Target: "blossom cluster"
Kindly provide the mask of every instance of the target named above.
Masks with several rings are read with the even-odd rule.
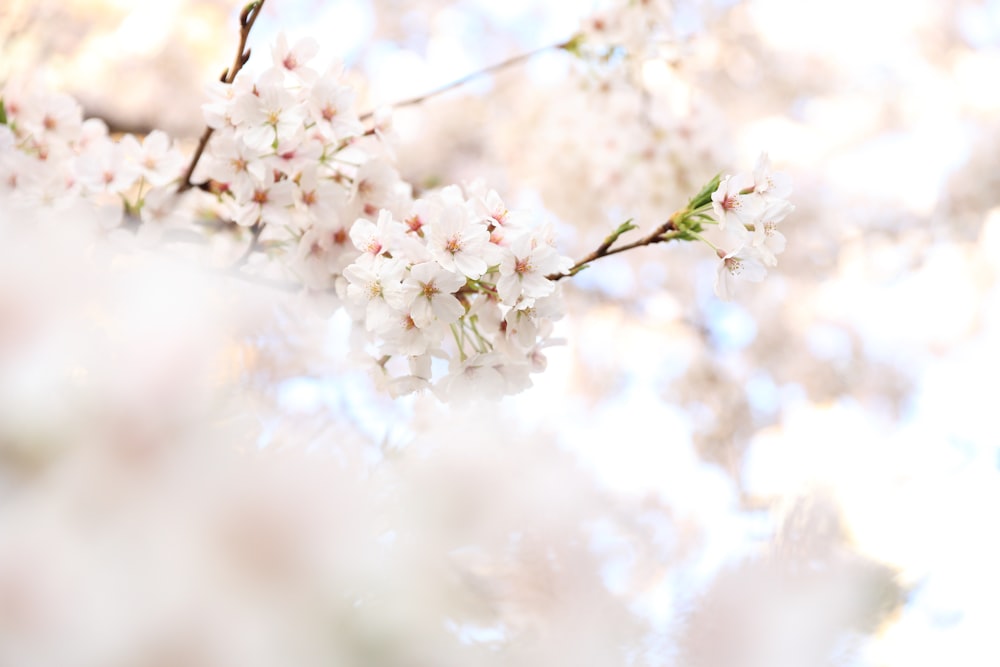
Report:
[[[322,72],[309,65],[319,48],[314,39],[305,39],[291,47],[281,35],[272,49],[272,66],[256,76],[242,69],[230,85],[219,81],[209,90],[213,99],[203,106],[205,120],[214,131],[206,152],[194,175],[196,181],[207,183],[218,199],[220,216],[285,250],[283,260],[288,270],[310,290],[332,289],[335,277],[353,258],[347,232],[358,216],[370,216],[382,207],[392,208],[409,193],[387,161],[376,157],[379,142],[354,145],[366,132],[354,107],[354,90],[343,82],[341,69],[335,63]]]
[[[530,227],[524,216],[507,210],[497,193],[474,184],[465,191],[452,185],[415,201],[402,223],[383,209],[375,223],[359,219],[351,229],[351,239],[362,254],[344,271],[345,280],[339,284],[349,313],[373,336],[373,351],[390,378],[390,390],[397,394],[433,385],[440,395],[456,400],[469,395],[503,396],[530,387],[529,373],[545,369],[541,349],[551,343],[552,322],[563,313],[557,282],[548,276],[568,271],[573,261],[556,253],[549,227]],[[393,371],[388,363],[392,357],[407,359],[405,371]],[[448,371],[435,372],[435,360]]]
[[[0,202],[15,210],[45,211],[97,220],[106,228],[115,228],[123,222],[126,211],[137,209],[143,198],[156,205],[173,195],[166,186],[178,177],[184,161],[183,155],[163,131],[153,131],[140,140],[129,133],[117,140],[111,137],[106,123],[99,119],[84,119],[82,107],[69,95],[49,93],[32,82],[12,80],[0,89]],[[142,213],[142,221],[149,219],[148,214]]]
[[[142,141],[129,134],[115,141],[103,120],[83,120],[82,108],[68,96],[48,94],[14,83],[0,90],[0,205],[54,211],[64,217],[91,216],[107,228],[133,228],[148,239],[157,239],[170,224],[201,232],[224,228],[233,232],[227,269],[230,273],[288,280],[304,291],[335,299],[354,321],[357,347],[374,360],[380,382],[394,395],[429,389],[444,399],[505,396],[531,386],[530,374],[545,368],[544,347],[553,344],[553,323],[564,311],[557,281],[573,268],[573,262],[556,251],[551,230],[522,213],[509,211],[498,193],[480,182],[446,186],[416,194],[395,168],[391,118],[386,111],[358,114],[354,91],[338,63],[319,70],[311,64],[320,47],[311,37],[291,45],[279,35],[268,67],[256,74],[243,69],[211,89],[212,100],[202,107],[210,131],[186,172],[184,155],[162,131],[152,131]],[[729,299],[734,279],[760,280],[785,243],[776,226],[790,211],[788,178],[772,171],[765,154],[751,173],[727,177],[705,187],[671,231],[654,241],[701,239],[701,223],[715,223],[736,242],[731,253],[716,249],[722,261],[715,291]]]
[[[766,276],[767,267],[777,265],[777,257],[785,248],[786,240],[777,225],[795,208],[787,199],[791,192],[791,181],[786,174],[772,171],[767,154],[761,154],[751,174],[744,172],[724,177],[711,197],[713,210],[716,215],[719,229],[727,233],[735,244],[731,251],[717,250],[717,254],[722,261],[718,268],[715,289],[717,296],[727,300],[732,297],[735,282],[739,280],[759,282]]]
[[[392,151],[383,137],[389,125],[383,114],[367,130],[354,108],[354,90],[342,80],[339,66],[322,73],[308,65],[319,48],[314,40],[304,39],[291,48],[281,37],[272,52],[273,66],[256,76],[240,72],[231,86],[219,85],[217,99],[204,107],[207,121],[215,130],[200,177],[208,179],[233,221],[265,240],[294,250],[284,253],[284,266],[310,289],[336,293],[359,328],[361,345],[377,360],[390,391],[396,394],[432,387],[441,397],[501,396],[530,386],[529,373],[545,367],[539,350],[548,343],[553,321],[561,312],[555,281],[545,277],[568,269],[573,262],[556,254],[549,229],[534,226],[524,215],[508,211],[497,193],[480,184],[445,187],[416,198],[391,163]]]

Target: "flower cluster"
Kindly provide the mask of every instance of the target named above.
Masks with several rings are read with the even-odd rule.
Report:
[[[219,85],[217,99],[205,106],[206,120],[215,131],[200,176],[208,180],[234,222],[273,244],[295,248],[284,254],[285,266],[309,289],[336,292],[364,335],[359,338],[377,361],[393,394],[431,388],[446,399],[474,395],[501,396],[530,386],[529,373],[545,367],[539,350],[548,343],[553,319],[562,314],[555,282],[545,276],[567,270],[573,262],[556,254],[549,229],[533,227],[524,216],[507,210],[498,194],[477,183],[466,188],[449,186],[414,199],[411,187],[400,179],[382,136],[388,125],[383,120],[367,131],[354,108],[354,95],[335,66],[322,73],[308,66],[318,47],[314,39],[303,40],[290,49],[281,37],[273,51],[273,65],[255,78],[240,71],[231,86]]]
[[[340,287],[349,313],[371,336],[372,350],[386,373],[390,391],[400,394],[431,386],[444,399],[459,399],[472,395],[496,397],[521,391],[530,385],[529,373],[543,370],[546,362],[540,350],[551,342],[552,321],[563,313],[556,282],[546,276],[568,270],[573,261],[556,253],[548,227],[529,227],[523,216],[507,210],[497,193],[476,184],[466,190],[450,186],[414,201],[402,222],[383,209],[375,223],[360,218],[351,229],[351,239],[361,254],[345,271]],[[394,357],[407,363],[389,364]]]
[[[210,91],[214,99],[203,107],[206,122],[214,131],[207,151],[194,176],[218,195],[221,216],[286,250],[284,260],[288,270],[310,289],[331,290],[335,279],[355,254],[348,237],[350,226],[358,216],[372,216],[381,207],[393,208],[408,197],[408,190],[385,160],[378,157],[378,141],[366,144],[357,141],[367,134],[354,107],[354,90],[343,82],[341,68],[335,64],[321,72],[309,65],[319,48],[316,41],[308,37],[290,48],[283,34],[272,49],[272,66],[256,76],[242,69],[231,84],[216,83]]]
[[[184,158],[164,131],[152,131],[141,141],[129,133],[117,141],[111,138],[106,123],[98,119],[84,119],[81,106],[68,95],[50,93],[26,82],[11,81],[0,90],[0,198],[6,206],[21,210],[47,211],[98,220],[107,229],[122,224],[125,211],[139,208],[144,198],[155,202],[167,195],[166,185],[178,177]]]
[[[270,66],[256,75],[242,69],[213,87],[211,101],[202,107],[209,129],[186,172],[182,154],[164,133],[154,130],[141,141],[130,135],[114,141],[102,120],[83,120],[81,107],[70,98],[9,84],[0,93],[0,206],[55,211],[60,217],[88,215],[108,228],[126,227],[155,240],[168,223],[233,231],[239,260],[227,260],[229,272],[267,279],[276,274],[291,285],[338,300],[355,323],[357,345],[376,362],[377,376],[394,396],[428,388],[442,398],[497,397],[521,391],[531,385],[530,374],[544,368],[543,348],[553,343],[553,322],[563,314],[558,279],[578,272],[588,261],[638,246],[673,240],[704,240],[702,224],[716,224],[736,245],[733,251],[716,250],[722,261],[715,290],[721,298],[730,298],[733,279],[760,280],[785,246],[776,226],[790,211],[788,177],[772,172],[765,154],[751,173],[715,179],[658,230],[641,241],[611,249],[621,234],[637,227],[627,222],[585,261],[576,264],[556,251],[550,229],[519,213],[509,211],[497,193],[481,183],[447,186],[416,195],[394,166],[391,120],[386,112],[358,115],[354,90],[337,64],[318,70],[310,64],[320,48],[310,37],[291,46],[281,35],[272,50]]]
[[[721,262],[718,268],[715,291],[720,298],[728,300],[732,297],[735,280],[759,282],[765,277],[768,267],[777,265],[777,255],[784,251],[786,240],[776,225],[795,209],[787,199],[791,192],[791,182],[787,175],[779,172],[772,172],[768,156],[762,153],[751,173],[740,173],[723,178],[711,198],[719,229],[727,233],[736,243],[731,251],[716,250]]]

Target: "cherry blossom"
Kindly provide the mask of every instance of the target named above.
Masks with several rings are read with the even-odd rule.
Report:
[[[507,395],[524,390],[545,366],[544,349],[558,342],[551,335],[565,308],[558,280],[582,268],[558,251],[553,225],[542,225],[532,211],[510,210],[499,193],[480,179],[465,186],[451,184],[415,193],[396,167],[391,110],[382,107],[362,122],[340,64],[315,68],[316,42],[309,38],[292,45],[281,35],[272,49],[273,66],[256,75],[240,69],[228,84],[214,84],[202,112],[213,134],[180,196],[168,187],[179,179],[184,158],[165,132],[153,131],[141,140],[129,134],[115,142],[101,121],[84,120],[71,99],[34,92],[3,96],[11,101],[10,124],[0,125],[0,174],[8,196],[30,206],[69,207],[81,203],[109,228],[132,222],[143,245],[159,243],[168,227],[195,229],[194,221],[207,221],[206,229],[250,228],[227,244],[211,239],[212,251],[242,275],[290,279],[304,292],[325,294],[351,317],[359,356],[370,358],[379,383],[395,395],[429,389],[441,398]],[[715,290],[723,299],[732,296],[734,280],[759,281],[786,243],[777,226],[794,208],[786,199],[791,187],[786,176],[772,171],[765,153],[752,171],[712,181],[681,215],[657,210],[671,224],[639,245],[671,239],[703,240],[704,227],[715,223],[734,251],[723,253]],[[610,97],[614,121],[593,130],[607,139],[595,143],[596,162],[583,171],[606,184],[627,183],[639,190],[656,190],[649,182],[628,179],[613,149],[628,132],[646,132],[647,124],[626,122],[636,108],[626,96]],[[643,9],[613,10],[618,33],[644,30],[661,19],[662,7],[653,4]],[[652,124],[657,138],[639,157],[672,164],[657,153],[666,129]],[[627,223],[611,240],[633,227]]]
[[[352,227],[350,233],[351,240],[359,251],[374,256],[383,255],[387,253],[392,242],[391,237],[405,233],[402,224],[393,220],[391,212],[383,208],[379,213],[377,222],[373,223],[366,219],[360,217]]]
[[[446,269],[455,270],[470,278],[476,279],[486,272],[489,265],[485,256],[486,249],[490,241],[490,235],[485,223],[472,219],[464,206],[446,205],[441,209],[439,218],[433,222],[428,238],[428,247],[432,257]]]
[[[178,178],[185,161],[183,156],[177,148],[172,146],[171,138],[164,132],[155,130],[144,138],[141,144],[133,135],[127,135],[123,137],[120,143],[124,151],[124,157],[136,165],[142,178],[148,183],[155,187],[164,186]]]
[[[739,238],[745,238],[747,234],[746,226],[753,223],[762,210],[762,202],[759,196],[752,196],[753,181],[750,175],[744,173],[726,177],[721,181],[718,189],[712,194],[713,209],[718,218],[719,229],[730,232]]]
[[[719,229],[728,234],[735,249],[728,253],[720,250],[716,253],[723,260],[718,269],[715,290],[719,297],[727,300],[733,297],[733,286],[736,280],[759,282],[766,274],[766,266],[777,266],[777,254],[784,252],[786,240],[776,226],[796,208],[785,198],[791,193],[791,182],[786,174],[772,171],[767,153],[761,153],[752,173],[740,173],[722,178],[711,196],[711,204]]]
[[[414,265],[403,283],[403,289],[411,303],[410,314],[418,327],[425,328],[436,320],[448,324],[453,323],[465,314],[465,308],[454,295],[466,282],[463,276],[445,269],[435,262],[430,261]]]
[[[395,313],[406,306],[407,295],[402,288],[403,274],[406,268],[402,261],[397,259],[388,259],[382,256],[364,255],[345,269],[344,274],[348,281],[347,294],[350,303],[361,306],[363,314],[361,318],[367,331],[377,332],[390,323]]]
[[[239,225],[248,227],[260,222],[277,225],[288,225],[291,218],[291,208],[294,204],[294,184],[287,180],[283,179],[267,183],[259,183],[252,187],[252,191],[245,194],[245,203],[237,206],[233,213],[233,219]]]
[[[754,245],[761,254],[762,259],[767,266],[775,266],[777,262],[777,255],[784,251],[786,243],[785,237],[778,229],[777,225],[794,210],[794,206],[789,202],[782,200],[776,200],[767,206],[755,224]]]
[[[215,132],[212,138],[211,151],[207,161],[211,177],[219,182],[227,184],[232,191],[245,193],[251,192],[257,184],[263,182],[267,174],[266,164],[263,160],[265,153],[258,149],[252,147],[239,139],[232,130],[224,130]]]
[[[496,285],[498,293],[502,300],[508,303],[516,303],[519,296],[531,303],[536,298],[548,296],[554,291],[556,285],[545,277],[550,274],[560,273],[569,269],[571,265],[567,258],[559,256],[551,245],[540,243],[534,236],[526,234],[518,237],[510,243],[499,265],[500,278]]]
[[[253,90],[253,94],[238,96],[232,102],[231,117],[235,124],[238,132],[249,146],[261,150],[267,150],[295,137],[302,132],[302,124],[305,114],[294,94],[285,86],[282,74],[277,70],[269,70],[256,81]]]
[[[312,82],[318,77],[319,73],[307,65],[315,57],[319,50],[319,44],[315,39],[308,37],[301,39],[294,46],[289,47],[287,39],[284,33],[279,33],[272,48],[272,56],[275,67],[283,70],[287,73],[305,82]]]
[[[105,141],[92,144],[75,161],[75,171],[77,179],[90,192],[120,193],[132,186],[140,175],[140,167],[126,161],[126,150],[121,144]]]
[[[722,300],[731,300],[734,295],[736,282],[741,280],[749,282],[759,282],[763,280],[767,272],[763,259],[759,250],[750,246],[743,246],[729,253],[720,253],[721,262],[718,266],[715,285],[715,292]]]
[[[753,170],[753,192],[764,197],[768,201],[787,199],[792,190],[791,180],[786,174],[772,172],[769,158],[767,153],[761,153]]]
[[[307,102],[310,116],[322,136],[332,142],[340,142],[351,137],[360,136],[364,131],[364,127],[358,118],[354,108],[355,93],[353,89],[339,82],[339,68],[335,68],[322,76],[311,89]]]
[[[37,94],[24,108],[19,119],[19,124],[37,139],[43,141],[54,139],[63,142],[70,142],[80,134],[83,121],[83,112],[79,103],[68,95],[60,94]]]

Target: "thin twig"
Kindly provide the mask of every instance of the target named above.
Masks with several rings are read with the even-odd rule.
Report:
[[[238,48],[232,66],[223,71],[220,80],[226,84],[232,84],[237,74],[250,58],[250,49],[245,47],[251,30],[266,0],[257,0],[245,6],[240,15],[240,36]],[[202,135],[181,183],[178,188],[178,194],[196,186],[190,181],[195,169],[214,131],[212,127],[206,127]]]
[[[574,264],[567,272],[549,274],[546,278],[554,281],[573,276],[585,268],[593,261],[639,247],[672,240],[679,237],[680,233],[676,225],[676,220],[687,211],[675,213],[664,223],[647,236],[637,241],[611,249],[611,246],[618,237],[614,235],[610,236],[596,249],[585,257]]]
[[[461,86],[475,79],[526,61],[541,53],[552,50],[568,49],[578,42],[578,36],[566,41],[537,48],[531,51],[517,55],[506,60],[466,75],[441,87],[424,94],[388,105],[393,108],[398,108],[420,104],[430,98],[444,93]],[[372,117],[376,111],[372,110],[361,114],[360,120],[364,121]]]

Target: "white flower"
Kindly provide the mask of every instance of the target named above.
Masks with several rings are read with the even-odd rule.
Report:
[[[554,295],[529,302],[523,302],[508,310],[504,318],[504,331],[508,342],[514,343],[522,350],[530,350],[536,343],[542,332],[551,329],[552,321],[558,319],[563,315],[562,306],[562,299]]]
[[[718,297],[727,301],[732,298],[736,281],[741,280],[752,282],[759,282],[763,280],[767,272],[758,249],[750,246],[743,246],[725,255],[720,251],[721,262],[718,267],[715,288],[715,292]]]
[[[290,221],[291,208],[294,204],[294,183],[286,179],[268,184],[258,184],[249,195],[239,203],[234,215],[234,221],[239,225],[249,227],[260,221],[270,224],[287,225]]]
[[[474,196],[472,200],[476,211],[493,221],[496,225],[505,229],[507,234],[516,231],[526,230],[530,225],[530,218],[523,212],[508,210],[498,193],[494,190],[488,190],[483,196]],[[477,183],[470,187],[475,188],[480,185]]]
[[[403,284],[403,289],[411,303],[410,312],[416,325],[425,329],[436,319],[446,324],[453,323],[465,314],[465,308],[454,295],[466,282],[465,277],[442,268],[436,262],[430,261],[413,266]]]
[[[378,333],[384,342],[380,349],[381,352],[392,355],[401,355],[411,357],[423,355],[431,344],[432,340],[425,329],[418,327],[410,313],[396,313]],[[434,336],[439,338],[440,334]]]
[[[499,268],[501,277],[496,284],[497,292],[504,303],[513,304],[522,296],[531,299],[547,296],[555,290],[555,283],[545,276],[565,271],[572,267],[572,261],[565,257],[561,257],[552,246],[539,242],[536,236],[526,234],[518,237],[511,243],[500,262]]]
[[[405,267],[401,261],[377,256],[363,255],[344,270],[344,277],[348,279],[347,296],[356,309],[362,309],[366,331],[377,332],[384,329],[399,312],[406,307],[401,281]]]
[[[241,70],[236,76],[232,84],[216,81],[210,84],[207,89],[211,101],[202,105],[203,116],[207,125],[216,130],[226,127],[234,128],[236,124],[232,117],[235,101],[253,95],[253,77],[248,70]]]
[[[47,169],[44,162],[25,156],[25,159],[14,161],[22,170],[18,172],[11,193],[18,204],[26,208],[46,208],[67,209],[73,205],[79,194],[78,188],[69,187],[66,177],[57,170]],[[119,202],[119,212],[121,207]]]
[[[390,242],[390,236],[395,233],[402,234],[404,229],[401,223],[394,221],[390,211],[383,209],[379,212],[376,224],[364,218],[357,219],[350,229],[350,236],[352,241],[357,249],[372,256],[383,255],[389,250]]]
[[[222,130],[215,133],[210,144],[210,150],[212,159],[208,173],[209,177],[221,183],[226,183],[237,196],[245,198],[260,184],[264,182],[268,175],[266,165],[262,159],[262,151],[251,147],[239,140],[231,130]]]
[[[82,107],[72,97],[62,94],[46,94],[36,96],[25,109],[19,124],[40,141],[58,141],[64,143],[71,142],[79,135],[83,121]]]
[[[305,213],[307,223],[318,222],[326,226],[339,226],[346,207],[347,197],[345,190],[331,179],[320,177],[317,165],[312,165],[302,171],[297,192],[297,203],[301,211]]]
[[[299,40],[293,47],[289,48],[285,34],[281,32],[278,36],[275,43],[272,47],[272,55],[274,66],[306,83],[311,83],[319,76],[318,72],[308,66],[309,61],[315,57],[319,50],[319,45],[315,39],[308,37]]]
[[[752,225],[762,209],[762,201],[760,197],[754,196],[752,192],[753,184],[752,177],[748,174],[742,173],[732,176],[728,176],[722,179],[718,188],[712,195],[713,209],[718,218],[719,228],[733,234],[742,241],[748,236],[746,225]]]
[[[167,134],[159,130],[155,130],[144,137],[141,145],[133,135],[126,135],[121,141],[126,158],[134,162],[144,180],[154,187],[162,187],[179,177],[185,161],[180,151],[171,145],[171,141]]]
[[[324,149],[323,145],[313,137],[301,136],[296,136],[290,139],[283,140],[276,146],[273,154],[267,155],[264,159],[265,163],[270,170],[279,172],[291,178],[295,178],[302,170],[314,165],[318,165]]]
[[[76,159],[74,171],[80,183],[91,192],[100,192],[121,193],[131,187],[139,177],[139,170],[137,166],[126,161],[123,147],[119,144],[106,140],[94,143]]]
[[[760,253],[762,261],[769,266],[775,266],[777,262],[776,256],[785,250],[786,239],[777,228],[777,223],[783,220],[790,212],[794,210],[794,206],[785,200],[776,200],[767,206],[755,226],[754,245]]]
[[[360,136],[365,130],[354,109],[354,89],[340,83],[334,69],[326,73],[311,89],[307,102],[307,108],[321,135],[330,142],[339,142],[351,137]]]
[[[358,254],[348,241],[348,233],[342,226],[336,225],[318,224],[309,228],[301,237],[295,254],[290,263],[293,270],[297,273],[304,284],[311,289],[320,290],[328,289],[333,286],[334,278],[356,259]]]
[[[754,193],[763,197],[767,200],[786,199],[792,192],[791,179],[784,173],[771,171],[769,159],[767,153],[761,153],[753,170]]]
[[[283,77],[280,71],[272,69],[267,71],[258,79],[251,94],[244,94],[234,99],[231,112],[232,121],[237,125],[237,133],[248,145],[258,150],[267,151],[302,134],[305,115],[301,105],[293,94],[284,86]]]
[[[439,218],[434,222],[428,235],[428,246],[432,257],[446,269],[458,271],[470,278],[477,279],[489,268],[485,256],[488,249],[490,236],[485,224],[471,221],[464,207],[458,206],[448,206],[443,209]]]
[[[398,172],[386,161],[379,159],[371,159],[364,163],[359,169],[355,178],[353,196],[360,205],[365,216],[374,217],[380,209],[391,209],[396,200],[397,186],[401,183]]]

